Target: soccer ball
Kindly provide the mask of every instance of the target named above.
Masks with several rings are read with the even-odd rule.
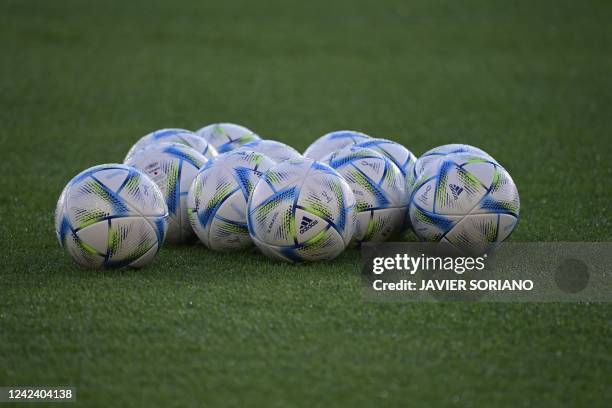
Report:
[[[280,142],[269,140],[256,140],[241,147],[240,150],[249,151],[254,151],[263,154],[277,163],[289,159],[295,159],[303,157],[299,152],[292,147]]]
[[[137,151],[125,164],[133,166],[145,173],[156,183],[164,196],[169,211],[168,228],[166,240],[171,243],[178,243],[187,241],[194,237],[187,213],[186,207],[187,193],[198,171],[209,160],[193,149],[185,145],[177,143],[161,143],[151,145]]]
[[[381,153],[392,161],[399,169],[405,180],[405,185],[406,195],[408,196],[415,180],[414,177],[414,167],[417,159],[413,153],[401,144],[385,139],[369,139],[359,143],[355,146],[368,148]]]
[[[228,123],[219,123],[206,126],[195,132],[210,144],[215,147],[219,153],[224,153],[233,150],[246,144],[258,140],[262,139],[252,131],[245,127],[236,124]]]
[[[360,132],[348,130],[341,130],[328,133],[319,138],[310,145],[304,153],[304,157],[310,158],[316,160],[320,160],[332,152],[339,150],[347,146],[354,145],[371,138],[369,136]]]
[[[194,133],[190,131],[182,129],[171,128],[169,129],[163,129],[152,132],[144,136],[135,143],[130,149],[123,161],[126,162],[139,150],[152,144],[163,143],[180,143],[192,148],[208,159],[215,157],[218,154],[215,148],[206,141]]]
[[[493,243],[505,240],[512,232],[518,222],[520,204],[518,191],[508,172],[496,162],[481,156],[467,153],[446,155],[434,165],[428,167],[415,183],[409,206],[409,214],[413,228],[418,237],[425,241],[438,241],[450,243],[464,253],[484,253]]]
[[[359,243],[363,241],[385,241],[395,232],[400,230],[404,223],[407,201],[405,190],[405,181],[398,167],[383,154],[368,148],[350,146],[326,156],[324,160],[341,175],[344,177],[354,194],[356,202],[356,224],[354,240]]]
[[[349,186],[337,172],[325,164],[309,159],[300,158],[283,161],[268,171],[257,184],[248,204],[248,226],[251,237],[259,249],[269,257],[290,262],[312,261],[333,259],[341,253],[350,241],[354,231],[355,215],[355,200]]]
[[[482,157],[492,162],[496,162],[495,159],[483,150],[473,146],[465,144],[446,144],[434,148],[426,152],[418,158],[414,167],[414,173],[413,180],[416,180],[425,169],[430,165],[435,166],[440,160],[445,158],[445,156],[458,153],[468,153],[474,156]]]
[[[224,251],[242,249],[252,245],[247,226],[247,201],[262,174],[274,165],[273,161],[262,154],[250,151],[235,151],[222,154],[205,164],[195,178],[190,188],[187,199],[187,209],[190,222],[193,229],[201,241],[210,249]]]
[[[55,225],[57,237],[60,244],[79,265],[90,268],[108,268],[126,266],[141,267],[151,262],[163,243],[167,225],[168,211],[160,190],[148,177],[135,168],[119,164],[106,164],[93,167],[82,172],[72,179],[63,190],[57,204],[55,215]]]

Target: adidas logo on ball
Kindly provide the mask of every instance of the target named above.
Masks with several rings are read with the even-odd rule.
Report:
[[[314,220],[309,218],[305,216],[303,216],[300,223],[300,227],[299,230],[300,234],[302,234],[306,232],[318,223],[318,220]]]
[[[463,190],[463,188],[454,184],[450,184],[449,186],[455,200],[457,200],[459,196]]]

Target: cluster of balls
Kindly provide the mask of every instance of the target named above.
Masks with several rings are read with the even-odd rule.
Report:
[[[440,146],[425,153],[418,159],[402,144],[353,131],[335,131],[320,137],[302,154],[286,144],[261,138],[249,129],[235,124],[222,123],[207,126],[195,132],[179,129],[162,129],[144,136],[130,149],[122,164],[105,164],[85,170],[70,181],[61,194],[56,209],[56,231],[59,242],[79,265],[93,268],[126,266],[141,267],[150,262],[165,241],[176,244],[199,240],[211,250],[222,251],[242,250],[254,244],[269,257],[291,262],[327,260],[335,258],[351,243],[386,240],[400,236],[410,228],[421,240],[448,242],[463,251],[483,250],[509,236],[517,223],[519,215],[519,197],[515,184],[506,170],[486,152],[472,146],[456,144]]]

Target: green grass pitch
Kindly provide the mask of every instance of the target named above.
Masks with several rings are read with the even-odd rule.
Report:
[[[612,239],[612,114],[612,9],[607,1],[403,1],[211,2],[148,2],[0,1],[0,239],[0,385],[74,385],[82,405],[105,407],[147,403],[164,406],[252,405],[279,406],[453,405],[482,406],[611,406],[612,310],[609,304],[367,304],[360,297],[358,250],[349,250],[334,262],[296,266],[274,263],[253,251],[236,254],[215,254],[200,246],[164,247],[149,269],[96,272],[78,269],[60,249],[54,235],[52,214],[61,189],[72,176],[91,165],[120,161],[136,138],[161,127],[197,128],[213,121],[234,121],[252,128],[264,137],[286,142],[303,151],[312,140],[328,131],[349,128],[402,142],[418,155],[436,145],[459,141],[482,147],[499,160],[514,177],[521,195],[521,220],[512,241],[604,241]]]

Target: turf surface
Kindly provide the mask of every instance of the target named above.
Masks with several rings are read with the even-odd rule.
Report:
[[[516,241],[604,241],[612,239],[611,201],[612,9],[606,1],[533,1],[295,2],[153,2],[7,1],[0,2],[0,171],[0,239],[0,385],[74,385],[82,405],[106,407],[149,403],[155,405],[327,405],[422,404],[484,406],[573,405],[610,406],[612,331],[609,304],[365,304],[360,298],[357,250],[348,251],[335,262],[302,266],[276,264],[253,252],[225,255],[212,253],[199,246],[164,248],[150,268],[96,273],[76,268],[56,244],[51,215],[62,187],[74,174],[94,164],[120,161],[133,142],[148,131],[164,127],[197,128],[213,121],[234,121],[302,150],[315,138],[330,130],[352,128],[400,141],[419,154],[436,145],[452,142],[470,143],[489,151],[512,173],[521,193],[521,222],[512,239]]]

